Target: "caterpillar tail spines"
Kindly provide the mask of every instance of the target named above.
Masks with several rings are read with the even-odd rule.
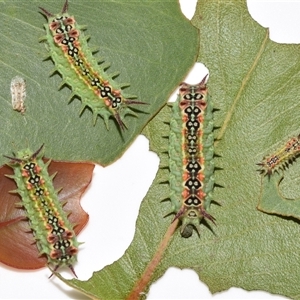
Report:
[[[215,226],[216,224],[215,220],[216,222],[216,220],[213,216],[206,212],[206,210],[202,207],[200,208],[202,216],[207,219],[211,221]]]
[[[54,17],[54,14],[51,13],[45,9],[41,7],[38,8],[49,18],[52,17]],[[67,12],[68,8],[68,0],[66,0],[63,6],[62,11],[61,13],[64,14]]]
[[[186,217],[183,223],[189,224],[196,225],[200,223],[198,222],[197,222],[194,224],[194,220],[200,218],[204,218],[209,220],[215,225],[216,225],[215,218],[211,215],[201,206],[197,208],[190,208],[183,206],[181,208],[176,214],[173,220],[172,219],[172,224],[175,220],[179,219],[184,216]]]
[[[20,163],[24,160],[14,157],[12,157],[4,155],[2,156],[11,160],[10,164],[11,163],[17,163],[15,162]],[[10,175],[5,175],[5,176],[10,178],[14,178],[14,176]],[[10,177],[11,176],[13,177]]]
[[[62,12],[61,13],[63,14],[67,12],[68,8],[68,0],[66,0],[62,9]]]
[[[78,278],[78,277],[72,265],[70,265],[68,266],[71,271],[76,278]]]
[[[121,129],[122,130],[128,129],[127,128],[127,127],[123,121],[122,120],[119,114],[117,113],[115,113],[114,117],[118,124]]]
[[[41,148],[39,148],[34,152],[30,158],[31,159],[35,159],[42,150],[44,146],[44,142],[40,147]]]
[[[55,16],[53,14],[49,12],[45,9],[41,7],[39,7],[39,8],[48,18],[53,17]]]
[[[173,223],[183,215],[185,211],[185,207],[181,207],[181,208],[176,214],[171,222],[172,223]]]

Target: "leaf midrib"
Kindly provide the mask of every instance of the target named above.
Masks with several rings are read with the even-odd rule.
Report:
[[[228,125],[231,119],[235,109],[247,84],[250,79],[253,72],[256,68],[260,59],[263,54],[267,44],[270,41],[269,36],[269,30],[266,30],[265,38],[264,39],[251,66],[243,79],[239,90],[224,120],[223,124],[220,129],[216,139],[215,145],[221,140]]]

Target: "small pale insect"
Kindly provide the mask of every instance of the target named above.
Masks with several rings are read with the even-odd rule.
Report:
[[[13,109],[19,112],[24,113],[26,109],[24,103],[26,96],[26,85],[25,81],[22,77],[18,76],[17,76],[12,79],[10,87],[12,100],[12,105]]]

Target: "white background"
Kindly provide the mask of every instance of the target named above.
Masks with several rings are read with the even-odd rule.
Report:
[[[82,206],[91,216],[87,227],[79,236],[79,241],[85,242],[80,248],[78,259],[75,269],[80,280],[86,280],[91,277],[93,271],[98,270],[120,258],[131,243],[135,229],[135,224],[140,204],[155,176],[159,163],[157,154],[149,152],[149,144],[145,137],[139,136],[123,157],[111,166],[104,168],[97,166],[94,173],[92,185],[82,200]],[[20,271],[0,265],[0,299],[87,299],[86,297],[68,287],[56,278],[48,279],[50,273],[48,269],[44,269],[37,271]],[[235,288],[212,296],[206,285],[200,282],[196,273],[190,270],[181,270],[171,267],[160,280],[153,284],[148,295],[148,299],[259,299],[286,299],[286,298],[258,291],[248,292]],[[248,0],[248,8],[253,18],[263,26],[270,28],[270,36],[272,40],[282,43],[300,43],[300,0],[294,1],[262,1]],[[189,83],[196,83],[207,73],[206,69],[197,65],[190,76],[184,80]],[[193,16],[196,0],[181,0],[182,11],[189,19]],[[60,273],[67,278],[71,278],[70,271]],[[98,207],[94,206],[98,201]]]

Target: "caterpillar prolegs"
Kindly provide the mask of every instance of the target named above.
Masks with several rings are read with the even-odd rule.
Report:
[[[214,186],[214,163],[213,159],[214,153],[213,118],[213,105],[207,95],[206,75],[199,84],[191,85],[184,83],[180,84],[179,94],[177,99],[173,106],[173,112],[170,124],[169,147],[169,164],[170,174],[169,178],[171,193],[170,197],[173,211],[176,214],[174,220],[180,219],[182,224],[181,235],[188,238],[192,233],[194,227],[199,233],[201,219],[206,218],[214,223],[214,219],[207,211],[212,199],[212,193]]]
[[[61,13],[54,15],[45,9],[40,7],[41,11],[48,19],[48,24],[44,25],[47,35],[41,39],[47,41],[49,48],[50,55],[55,64],[56,70],[63,76],[63,83],[71,87],[73,91],[70,98],[71,99],[76,95],[80,97],[82,102],[80,115],[86,107],[90,107],[93,113],[93,120],[95,125],[98,115],[103,118],[108,129],[108,121],[109,117],[113,116],[122,130],[126,128],[123,118],[126,114],[137,115],[127,106],[133,104],[146,104],[143,102],[133,100],[136,96],[123,94],[122,88],[128,86],[128,84],[118,84],[112,79],[119,74],[114,74],[110,75],[105,72],[109,65],[99,65],[93,56],[91,51],[88,46],[87,40],[82,31],[86,27],[78,25],[74,17],[67,13],[68,5],[68,0],[66,0]]]

